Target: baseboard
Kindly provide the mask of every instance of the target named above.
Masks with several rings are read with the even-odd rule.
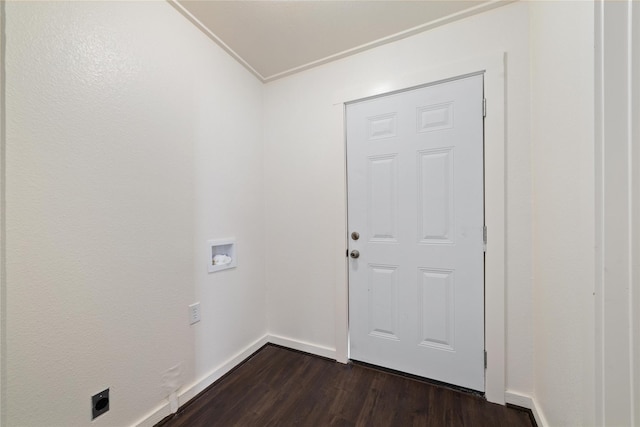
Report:
[[[322,346],[277,335],[268,335],[268,342],[292,349],[313,354],[335,360],[336,358],[336,351],[337,350]]]
[[[185,388],[179,395],[179,404],[181,406],[197,395],[250,356],[263,346],[268,343],[274,344],[332,359],[335,359],[336,350],[334,349],[280,336],[267,334],[254,342],[225,362],[217,367],[204,377]],[[164,402],[133,425],[137,427],[152,427],[163,419],[171,414],[170,408],[168,402]]]
[[[221,377],[269,342],[269,336],[265,335],[257,340],[235,355],[214,369],[208,374],[199,380],[184,388],[179,395],[179,405],[183,405]],[[166,417],[171,414],[168,401],[164,403],[139,420],[134,425],[138,427],[152,427]]]
[[[535,420],[538,427],[547,427],[548,425],[546,420],[535,399],[529,396],[514,392],[506,391],[505,394],[505,401],[506,403],[526,408],[531,410]]]

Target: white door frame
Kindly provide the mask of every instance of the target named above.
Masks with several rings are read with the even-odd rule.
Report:
[[[484,160],[485,182],[485,221],[488,231],[487,251],[485,257],[485,348],[487,352],[487,360],[485,396],[489,402],[505,405],[505,273],[506,269],[505,256],[506,223],[505,210],[505,174],[506,170],[505,151],[505,99],[504,94],[506,53],[500,52],[472,58],[462,61],[417,71],[410,74],[389,76],[379,87],[354,87],[334,95],[335,119],[344,131],[346,127],[344,109],[345,103],[373,96],[484,71],[484,89],[487,102],[487,115],[485,119],[485,151]],[[344,165],[343,181],[344,223],[336,237],[337,256],[336,283],[335,327],[336,347],[335,354],[338,361],[344,363],[348,362],[348,259],[345,255],[347,244],[346,134],[343,134],[344,156],[342,160]]]

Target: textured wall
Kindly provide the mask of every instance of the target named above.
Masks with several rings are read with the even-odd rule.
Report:
[[[7,26],[6,72],[7,76],[7,389],[5,415],[11,426],[76,426],[90,423],[90,395],[111,387],[111,410],[93,424],[119,426],[130,425],[165,401],[161,373],[180,363],[180,383],[188,386],[265,334],[262,217],[261,84],[165,2],[10,2],[6,4]],[[208,238],[236,236],[241,264],[234,270],[207,275],[205,243]],[[203,322],[193,327],[188,326],[187,304],[201,300]]]
[[[590,2],[544,2],[531,2],[532,152],[534,179],[534,334],[535,351],[534,364],[535,394],[550,426],[585,426],[594,424],[594,235],[594,112],[593,108],[594,92],[594,5]]]

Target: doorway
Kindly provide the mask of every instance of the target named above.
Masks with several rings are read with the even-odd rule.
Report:
[[[346,105],[349,251],[349,318],[350,354],[353,359],[484,392],[484,250],[483,73],[466,77],[350,103]]]

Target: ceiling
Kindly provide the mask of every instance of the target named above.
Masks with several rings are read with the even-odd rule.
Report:
[[[208,0],[168,0],[176,8],[259,78],[266,82],[386,43],[397,40],[440,25],[505,4],[506,0],[451,0],[375,1],[360,0],[338,1],[311,1],[305,0],[271,1],[267,0],[253,1],[240,0],[230,1]]]

